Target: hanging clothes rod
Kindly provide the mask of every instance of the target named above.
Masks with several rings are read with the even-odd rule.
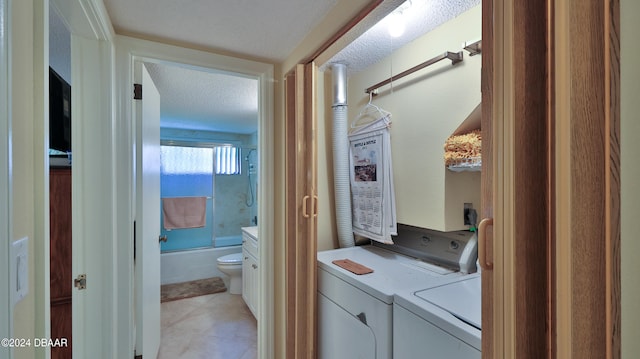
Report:
[[[415,72],[438,62],[442,60],[447,59],[451,60],[453,65],[463,61],[463,52],[451,52],[447,51],[442,54],[413,67],[398,74],[376,84],[366,89],[364,92],[368,94],[373,92],[379,88],[392,82]]]

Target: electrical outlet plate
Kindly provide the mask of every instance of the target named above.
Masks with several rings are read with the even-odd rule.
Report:
[[[464,225],[472,225],[469,220],[469,215],[470,209],[474,208],[473,207],[472,203],[464,203],[464,213],[463,211],[464,219]]]
[[[28,293],[29,284],[28,281],[28,271],[29,267],[28,256],[28,238],[26,237],[12,243],[11,264],[11,286],[14,305],[23,299]]]

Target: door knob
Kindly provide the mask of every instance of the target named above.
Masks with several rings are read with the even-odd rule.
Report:
[[[166,244],[167,240],[167,236],[165,235],[163,235],[159,237],[159,242],[165,242]]]

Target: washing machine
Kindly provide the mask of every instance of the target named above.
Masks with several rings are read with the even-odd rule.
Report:
[[[456,232],[439,232],[399,224],[398,237],[394,238],[394,246],[375,243],[369,245],[318,252],[318,359],[351,359],[355,358],[374,359],[393,359],[396,337],[394,330],[394,302],[396,294],[433,288],[462,280],[474,272],[477,255],[477,240],[473,233],[464,231]],[[345,259],[360,266],[370,269],[371,273],[357,274],[336,264]]]
[[[481,359],[481,280],[479,274],[474,274],[455,282],[419,290],[400,291],[394,298],[393,317],[394,343],[393,358],[400,359],[422,358],[427,359]]]

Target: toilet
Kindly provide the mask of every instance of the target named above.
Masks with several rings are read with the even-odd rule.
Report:
[[[229,277],[229,284],[228,288],[230,294],[242,294],[242,252],[222,256],[217,258],[217,265],[218,269]]]

